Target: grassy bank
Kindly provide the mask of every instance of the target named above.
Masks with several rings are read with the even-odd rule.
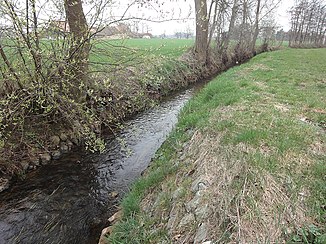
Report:
[[[233,68],[210,82],[183,110],[177,128],[158,152],[151,166],[142,179],[135,183],[131,191],[122,203],[123,219],[113,227],[113,234],[108,237],[108,243],[182,243],[210,241],[216,242],[267,243],[284,242],[325,243],[325,207],[326,192],[325,185],[326,137],[325,132],[326,110],[326,82],[325,78],[326,49],[305,50],[287,49],[257,56],[246,64]]]

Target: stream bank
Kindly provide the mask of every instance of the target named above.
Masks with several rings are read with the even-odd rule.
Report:
[[[193,56],[189,53],[184,54],[179,60],[171,60],[167,63],[161,64],[152,64],[151,69],[145,64],[139,67],[139,71],[132,69],[126,69],[115,74],[109,91],[99,87],[95,89],[98,94],[94,94],[94,101],[91,100],[88,105],[93,112],[96,118],[91,124],[84,123],[83,118],[76,118],[68,123],[64,121],[59,121],[55,122],[51,121],[36,119],[24,123],[24,138],[21,134],[20,130],[13,130],[13,135],[7,143],[9,147],[1,148],[0,153],[0,192],[8,189],[12,180],[20,180],[24,178],[26,173],[51,162],[51,160],[56,160],[74,148],[80,146],[88,146],[90,140],[94,150],[99,150],[105,148],[102,142],[103,132],[109,130],[114,132],[116,128],[120,126],[120,122],[135,115],[139,112],[147,109],[155,104],[160,100],[176,91],[181,90],[199,81],[206,80],[235,65],[245,62],[255,54],[243,53],[239,53],[235,51],[221,57],[216,57],[212,58],[213,62],[205,66],[199,66]],[[266,50],[262,48],[256,52],[259,53]],[[105,80],[105,77],[101,77],[100,80]],[[120,79],[124,80],[122,85]]]
[[[1,215],[0,227],[2,231],[0,238],[1,242],[10,243],[38,243],[42,242],[55,243],[95,243],[102,228],[107,225],[107,218],[115,212],[123,195],[129,191],[130,184],[146,169],[156,151],[169,133],[177,120],[177,115],[184,103],[190,99],[192,93],[192,89],[176,94],[174,98],[163,100],[162,105],[149,110],[126,122],[124,129],[112,138],[106,138],[107,146],[104,154],[96,155],[90,155],[77,147],[59,159],[36,169],[25,176],[25,181],[16,181],[11,188],[1,194],[0,217]]]

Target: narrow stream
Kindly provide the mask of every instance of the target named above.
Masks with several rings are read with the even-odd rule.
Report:
[[[44,243],[85,243],[89,244],[96,243],[102,229],[107,223],[108,217],[115,211],[121,197],[128,191],[128,187],[134,182],[147,167],[155,153],[164,141],[177,121],[177,115],[186,102],[190,99],[196,89],[191,88],[168,99],[158,106],[145,112],[126,122],[122,131],[117,134],[115,138],[107,139],[107,147],[105,153],[98,155],[90,155],[80,150],[72,151],[61,159],[38,169],[28,174],[25,181],[15,183],[9,190],[0,194],[0,244],[21,243],[39,244]],[[109,195],[113,192],[118,192],[120,197],[114,198]]]

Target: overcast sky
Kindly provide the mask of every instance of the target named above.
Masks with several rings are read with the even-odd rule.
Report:
[[[194,12],[194,0],[159,0],[160,6],[156,4],[146,8],[135,5],[128,9],[125,17],[132,17],[145,18],[151,20],[144,22],[139,25],[139,31],[146,31],[148,26],[151,33],[155,35],[164,34],[170,35],[179,32],[184,32],[188,29],[191,29],[193,33],[195,29]],[[56,0],[39,0],[38,3],[42,7],[42,11],[38,16],[46,21],[49,19],[64,19],[63,15],[63,11],[59,11],[61,14],[57,15],[58,11],[54,11],[54,6],[51,2],[58,6],[60,6]],[[294,3],[294,0],[283,0],[276,12],[276,21],[285,31],[289,30],[289,16],[287,12]],[[111,3],[105,11],[105,16],[114,16],[117,18],[123,14],[127,8],[129,2],[134,2],[134,0],[114,0],[115,3],[112,7]],[[178,21],[170,21],[155,23],[158,19],[162,20],[177,19],[182,19]],[[90,7],[84,4],[84,9],[85,13],[88,13]],[[0,24],[7,24],[5,20],[0,17]],[[93,0],[91,4],[96,5],[97,0]],[[102,25],[109,23],[109,21],[104,21]],[[55,14],[55,17],[51,17],[51,14]]]
[[[168,35],[177,32],[184,32],[187,28],[191,28],[194,32],[195,27],[194,18],[194,0],[169,0],[165,1],[159,1],[164,4],[159,7],[156,5],[152,7],[146,8],[139,8],[135,6],[128,11],[128,16],[135,16],[135,12],[137,17],[144,17],[153,20],[157,19],[159,15],[165,14],[161,19],[184,19],[181,21],[170,21],[159,23],[148,22],[145,24],[143,24],[143,29],[146,24],[150,27],[151,31],[154,35],[158,35],[164,33]],[[293,6],[295,0],[283,0],[280,5],[276,12],[275,20],[285,31],[289,30],[289,16],[287,12],[289,8]],[[120,1],[120,5],[118,9],[117,8],[117,13],[123,11],[127,6],[128,1],[124,0],[125,1]]]

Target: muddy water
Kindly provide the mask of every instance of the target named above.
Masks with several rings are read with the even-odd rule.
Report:
[[[40,168],[29,174],[24,182],[17,182],[7,191],[0,194],[0,243],[38,243],[96,243],[101,230],[107,223],[107,219],[115,210],[121,197],[127,192],[130,185],[148,165],[157,150],[164,141],[177,121],[177,115],[186,102],[190,99],[196,89],[192,88],[168,99],[158,106],[137,116],[124,124],[124,129],[113,138],[107,138],[107,147],[105,153],[100,155],[89,155],[80,150],[75,150],[59,160]],[[113,192],[118,192],[120,197],[114,198],[109,195]]]

